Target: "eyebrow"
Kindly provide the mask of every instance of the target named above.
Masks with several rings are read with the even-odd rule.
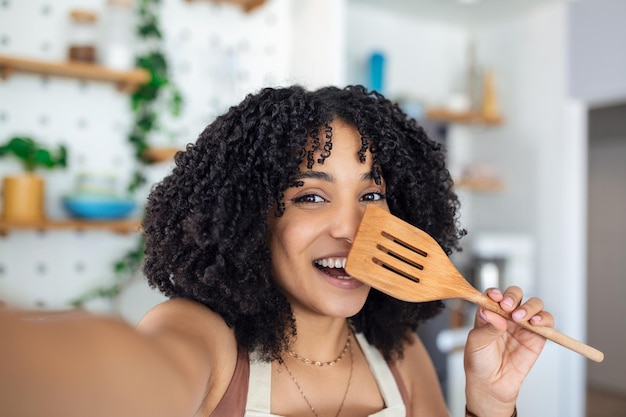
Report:
[[[305,172],[301,172],[297,174],[293,177],[293,181],[308,179],[315,179],[330,182],[335,182],[335,178],[331,175],[325,172],[317,171],[307,171]],[[361,175],[360,181],[368,181],[374,178],[373,174],[374,173],[370,171]]]

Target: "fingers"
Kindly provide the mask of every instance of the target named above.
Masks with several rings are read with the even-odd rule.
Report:
[[[501,308],[510,313],[515,322],[530,321],[532,325],[553,326],[554,322],[553,316],[548,312],[544,311],[544,303],[540,298],[532,297],[522,303],[523,297],[523,293],[522,289],[516,286],[510,286],[503,292],[496,288],[489,288],[486,292],[489,297],[500,304]]]
[[[509,287],[503,292],[496,288],[491,288],[486,291],[487,295],[495,301],[500,303],[501,308],[508,312],[512,312],[520,303],[523,297],[523,292],[520,287],[514,286]]]

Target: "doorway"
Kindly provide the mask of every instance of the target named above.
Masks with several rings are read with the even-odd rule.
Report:
[[[588,362],[587,373],[587,385],[592,395],[588,396],[588,416],[600,417],[604,415],[589,411],[594,397],[601,397],[604,405],[613,397],[617,402],[626,400],[626,325],[626,243],[626,104],[590,109],[588,120],[589,145],[588,160],[588,235],[587,334],[588,343],[605,352],[605,360],[601,363]],[[613,417],[626,416],[626,409],[621,408],[621,414],[605,414]]]

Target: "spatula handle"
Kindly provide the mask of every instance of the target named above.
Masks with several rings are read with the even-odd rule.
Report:
[[[604,358],[604,353],[590,346],[568,336],[550,327],[534,326],[529,321],[518,322],[513,320],[510,313],[503,310],[498,303],[494,301],[486,295],[477,291],[475,295],[469,296],[465,299],[476,304],[485,309],[492,311],[524,328],[534,332],[556,343],[582,355],[587,358],[596,362],[602,362]]]

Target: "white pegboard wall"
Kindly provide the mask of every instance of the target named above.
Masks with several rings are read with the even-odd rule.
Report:
[[[290,17],[291,7],[290,0],[273,0],[246,15],[238,6],[204,1],[187,2],[180,0],[164,0],[162,14],[170,23],[165,28],[165,38],[173,76],[185,96],[186,104],[183,116],[174,120],[170,119],[171,127],[185,143],[194,140],[206,124],[238,102],[247,94],[263,87],[289,83],[288,76],[291,22]]]
[[[193,141],[208,123],[247,94],[264,86],[288,83],[291,29],[291,0],[270,0],[263,6],[247,14],[235,5],[215,4],[207,1],[163,0],[161,14],[165,45],[173,80],[180,89],[185,101],[183,114],[176,119],[163,115],[163,133],[152,138],[152,143],[181,146]],[[67,217],[60,198],[72,192],[77,175],[83,172],[114,174],[118,180],[118,191],[123,191],[134,168],[134,158],[126,137],[132,122],[129,96],[116,90],[110,83],[16,73],[0,83],[0,142],[14,135],[28,135],[47,145],[66,144],[69,152],[68,168],[41,172],[46,181],[46,211],[50,218]],[[113,262],[135,246],[137,236],[98,231],[14,231],[0,238],[0,300],[28,308],[67,308],[69,300],[96,286],[113,282]],[[64,60],[66,55],[68,14],[71,8],[82,7],[101,13],[106,0],[0,0],[0,54],[55,61]],[[147,173],[152,182],[160,180],[171,168],[171,163],[151,167]],[[0,158],[0,177],[20,169],[16,161]],[[135,281],[131,297],[119,297],[126,303],[141,303],[141,294]],[[141,206],[152,184],[149,184],[135,196]],[[146,286],[144,296],[153,303],[154,295]],[[130,308],[114,304],[122,313]]]
[[[110,284],[114,277],[111,264],[120,254],[133,248],[136,242],[132,237],[101,232],[50,231],[39,232],[14,232],[0,239],[0,298],[8,301],[12,304],[30,308],[60,309],[68,308],[70,300],[97,286]]]

